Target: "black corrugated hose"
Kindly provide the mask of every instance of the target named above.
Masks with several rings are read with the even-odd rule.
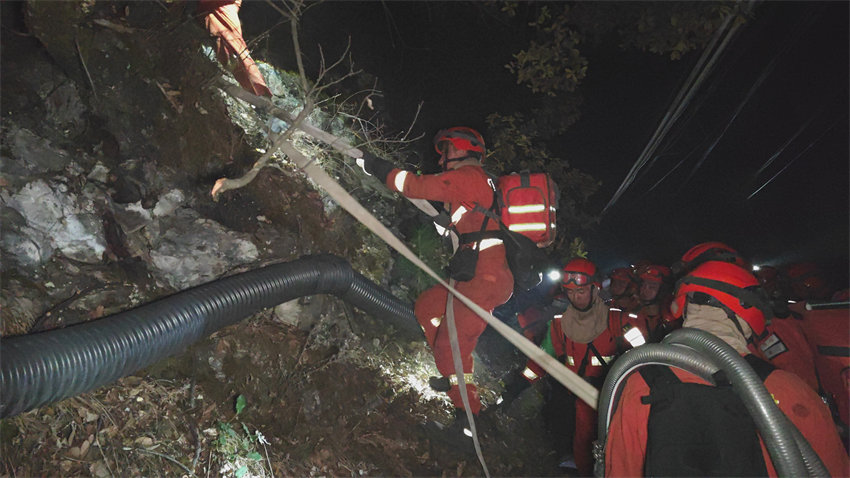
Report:
[[[226,326],[233,324],[262,310],[301,297],[327,292],[374,316],[386,320],[401,333],[422,335],[410,304],[404,303],[353,270],[345,260],[331,255],[304,256],[292,262],[276,264],[214,281],[109,317],[68,327],[34,334],[3,338],[0,346],[0,418],[10,417],[105,385],[182,351],[195,342]]]

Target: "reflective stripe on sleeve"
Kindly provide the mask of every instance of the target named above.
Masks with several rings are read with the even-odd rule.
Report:
[[[467,211],[465,207],[461,205],[452,215],[451,218],[451,222],[456,225]]]
[[[527,367],[523,370],[522,375],[529,380],[535,380],[539,378],[537,374],[528,367]]]
[[[393,185],[395,189],[399,192],[404,192],[404,185],[407,178],[409,172],[405,170],[402,170],[395,176]]]
[[[435,317],[431,319],[430,320],[431,325],[435,327],[439,327],[442,321],[442,317]]]

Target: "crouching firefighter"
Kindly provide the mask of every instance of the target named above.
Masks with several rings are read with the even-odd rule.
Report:
[[[612,376],[616,382],[625,381],[618,400],[614,401],[604,451],[604,476],[777,476],[775,461],[780,464],[786,454],[797,453],[799,446],[772,457],[758,429],[742,399],[747,395],[731,386],[726,370],[714,374],[716,387],[691,372],[664,365],[653,365],[654,360],[630,375]],[[831,476],[849,476],[850,463],[832,423],[829,410],[814,391],[795,375],[777,368],[749,352],[748,338],[764,333],[766,321],[772,315],[772,306],[753,274],[736,264],[720,261],[707,261],[696,267],[679,280],[671,308],[675,317],[684,317],[683,327],[710,333],[740,354],[762,382],[779,409],[799,432]],[[774,422],[764,428],[784,427],[784,423]],[[752,409],[763,410],[761,406],[752,403]]]
[[[364,170],[386,184],[391,189],[409,198],[442,202],[450,218],[448,226],[459,234],[459,244],[450,266],[452,278],[456,280],[456,289],[484,309],[490,311],[509,300],[514,287],[514,281],[505,257],[505,248],[498,232],[498,222],[475,210],[475,205],[490,209],[494,199],[494,185],[482,166],[485,150],[483,138],[477,131],[466,127],[453,127],[436,133],[434,144],[443,173],[420,175],[396,168],[388,162],[369,154],[358,160]],[[455,407],[458,421],[465,420],[460,388],[453,361],[448,327],[445,319],[448,289],[438,284],[423,292],[416,300],[414,312],[434,356],[437,368],[442,377],[432,377],[431,385],[435,390],[447,392]],[[477,415],[482,404],[477,389],[473,382],[473,351],[487,323],[459,301],[453,301],[453,310],[463,371],[471,412]]]

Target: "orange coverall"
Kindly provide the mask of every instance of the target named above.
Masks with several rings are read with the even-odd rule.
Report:
[[[398,169],[393,169],[387,177],[386,184],[392,190],[397,191],[410,198],[440,201],[448,206],[453,219],[461,206],[468,210],[454,224],[460,234],[480,232],[484,215],[472,210],[476,203],[487,209],[491,206],[495,194],[482,167],[474,165],[466,165],[437,174],[421,175]],[[455,288],[485,310],[490,311],[509,300],[515,284],[505,258],[505,250],[500,240],[488,240],[489,248],[482,243],[473,280],[455,283]],[[415,304],[414,313],[423,329],[428,343],[432,350],[439,373],[445,377],[453,378],[455,371],[445,314],[448,290],[437,284],[421,294]],[[473,352],[479,337],[485,330],[487,323],[458,300],[453,300],[454,315],[464,376],[472,414],[480,412],[481,404],[477,389],[471,382],[473,367]],[[448,394],[456,408],[464,408],[456,378]],[[485,230],[498,230],[498,223],[490,219]]]
[[[779,407],[809,442],[823,462],[831,476],[850,476],[850,463],[839,438],[828,409],[813,390],[794,374],[776,368],[763,383],[778,403]],[[651,405],[642,403],[641,398],[651,393],[649,387],[639,373],[634,373],[627,379],[614,414],[611,419],[605,452],[605,475],[613,477],[628,477],[643,476],[647,439],[647,427]],[[686,383],[708,383],[694,375],[676,368],[671,368],[678,378]],[[760,443],[769,476],[776,477],[776,472],[764,443]]]
[[[229,64],[232,56],[240,60],[234,72],[234,76],[244,89],[258,96],[272,96],[261,73],[250,55],[247,45],[242,36],[241,24],[238,14],[243,0],[199,0],[198,7],[199,12],[205,15],[204,22],[207,29],[212,35],[216,36],[216,52],[219,62],[225,65]]]

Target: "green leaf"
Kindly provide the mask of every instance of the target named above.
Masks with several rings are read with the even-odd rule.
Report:
[[[236,470],[234,474],[236,478],[241,478],[248,471],[248,467],[244,465],[243,466]]]
[[[235,407],[235,411],[237,415],[241,413],[245,408],[247,403],[245,398],[243,395],[239,395],[236,399]]]
[[[255,451],[247,455],[248,460],[249,459],[256,460],[262,460],[262,458],[263,458],[261,454]]]

